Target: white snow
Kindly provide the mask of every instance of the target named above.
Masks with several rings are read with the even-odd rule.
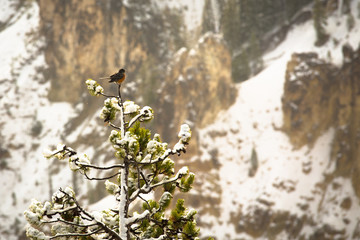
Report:
[[[217,121],[199,131],[199,141],[202,147],[202,161],[210,161],[211,157],[208,151],[212,149],[217,149],[220,162],[219,176],[222,189],[221,198],[221,215],[219,219],[208,215],[198,217],[206,224],[212,224],[212,228],[202,228],[202,234],[215,236],[220,239],[236,239],[240,237],[249,238],[244,234],[239,235],[232,224],[229,224],[231,216],[241,210],[243,214],[251,213],[256,205],[267,209],[263,202],[270,204],[273,211],[280,210],[301,217],[305,210],[300,209],[299,204],[309,204],[306,214],[314,217],[318,224],[327,224],[339,230],[345,229],[346,233],[350,236],[360,215],[359,204],[349,179],[338,179],[341,188],[336,190],[326,189],[326,199],[322,199],[324,194],[317,184],[325,180],[324,174],[328,174],[334,171],[334,164],[330,160],[331,143],[334,136],[334,129],[330,128],[318,139],[312,148],[305,146],[295,151],[284,133],[277,129],[282,126],[281,98],[283,94],[286,66],[294,52],[316,52],[320,57],[337,65],[341,65],[343,60],[341,49],[343,44],[348,43],[356,49],[360,41],[360,28],[359,19],[356,19],[356,25],[349,34],[346,28],[346,16],[339,17],[335,14],[328,21],[327,31],[332,34],[330,40],[323,46],[319,48],[314,46],[315,36],[312,20],[291,29],[284,42],[275,49],[264,56],[266,67],[261,73],[247,81],[238,85],[238,97],[234,105],[226,111],[220,112]],[[353,202],[350,211],[345,211],[335,204],[331,204],[331,198],[343,199],[347,195]],[[258,154],[259,165],[254,177],[249,177],[248,173],[251,166],[250,159],[253,146]],[[213,195],[204,184],[200,189],[204,195],[209,197]],[[210,133],[215,131],[226,132],[225,136],[220,136],[212,138]],[[342,219],[346,217],[350,220],[351,224],[345,224]],[[336,38],[339,42],[336,46],[331,38]],[[304,234],[308,230],[304,226]],[[357,11],[355,6],[351,10]],[[310,203],[305,199],[311,199]],[[328,58],[330,51],[331,59]],[[351,3],[356,5],[357,1]],[[357,17],[357,12],[353,13]]]
[[[335,13],[328,20],[326,30],[331,36],[328,42],[322,47],[314,47],[315,35],[312,20],[295,27],[288,33],[286,40],[275,49],[264,56],[266,69],[248,81],[238,85],[238,97],[236,103],[228,110],[221,112],[217,122],[201,130],[198,137],[201,144],[217,148],[221,166],[219,168],[220,183],[223,187],[221,195],[221,214],[220,218],[209,215],[198,215],[202,222],[213,224],[213,228],[202,228],[202,235],[216,235],[220,239],[248,238],[246,234],[237,234],[233,225],[228,224],[231,214],[241,209],[245,213],[253,211],[252,205],[265,201],[271,202],[273,210],[286,210],[295,215],[301,214],[297,201],[302,198],[305,205],[309,197],[313,198],[306,212],[315,217],[317,223],[327,224],[339,230],[344,229],[350,237],[350,231],[356,227],[360,207],[349,179],[340,177],[332,180],[342,188],[328,186],[326,190],[320,190],[316,184],[324,180],[324,174],[330,174],[335,168],[334,163],[329,161],[330,146],[334,133],[334,129],[328,129],[316,142],[312,149],[306,146],[294,151],[286,135],[275,129],[282,126],[281,97],[283,93],[284,78],[286,65],[293,52],[317,52],[320,57],[340,66],[343,62],[342,49],[343,44],[348,43],[355,49],[360,45],[360,24],[357,1],[352,1],[351,9],[356,25],[349,33],[347,29],[347,17]],[[12,231],[15,218],[24,223],[23,211],[28,207],[31,198],[38,196],[40,201],[46,200],[50,191],[70,183],[72,176],[67,166],[61,165],[58,173],[52,176],[52,186],[48,186],[49,178],[49,169],[55,170],[53,162],[42,158],[42,151],[58,143],[65,125],[76,112],[69,103],[50,103],[47,98],[50,82],[39,75],[35,69],[39,67],[46,67],[44,54],[41,50],[45,40],[36,36],[39,26],[39,8],[36,1],[28,1],[23,8],[16,10],[11,1],[0,0],[0,21],[7,21],[7,25],[0,33],[0,89],[3,94],[0,98],[0,133],[2,148],[11,150],[11,156],[8,160],[9,169],[1,170],[0,187],[0,196],[4,196],[0,208],[0,239],[14,240],[18,237],[2,237],[4,231]],[[204,4],[204,0],[167,1],[162,0],[157,3],[162,7],[174,7],[184,10],[186,28],[193,33],[200,24]],[[96,124],[97,113],[86,119],[66,140],[75,142],[78,136],[88,135]],[[252,147],[257,151],[259,166],[253,178],[248,176]],[[107,208],[117,204],[112,195],[93,205],[91,209]],[[216,198],[219,193],[214,191],[210,183],[205,182],[201,187],[203,195]],[[348,211],[331,202],[341,202],[348,197],[352,203]],[[38,136],[32,136],[32,126],[39,121],[43,127]],[[210,161],[209,148],[202,147],[202,161]],[[228,134],[222,137],[210,138],[210,131],[224,131]],[[304,226],[303,233],[311,233],[311,227]],[[181,56],[187,49],[182,47],[176,55]],[[344,224],[343,217],[351,220],[349,224]],[[326,191],[324,198],[320,195],[322,191]],[[192,55],[194,51],[190,50],[188,54]],[[188,172],[184,169],[179,172]]]
[[[187,166],[182,167],[180,170],[179,170],[177,175],[181,176],[185,175],[189,173],[189,170]]]
[[[191,137],[191,132],[190,128],[188,124],[182,124],[180,128],[180,130],[178,134],[178,136],[180,139],[182,143],[186,143],[189,142],[189,141]]]
[[[3,20],[5,9],[8,9],[9,19],[11,18],[8,26],[0,32],[0,90],[3,94],[0,98],[1,147],[10,150],[11,157],[6,160],[9,168],[1,170],[0,189],[0,196],[9,196],[2,199],[0,207],[0,219],[2,223],[0,227],[0,239],[4,231],[10,232],[14,230],[15,217],[20,224],[24,224],[24,218],[22,213],[30,203],[30,199],[38,195],[41,201],[46,199],[49,192],[48,177],[50,162],[41,156],[43,149],[49,148],[49,145],[58,143],[65,124],[73,115],[73,110],[69,103],[50,103],[47,97],[50,82],[42,80],[43,76],[37,72],[37,68],[46,67],[44,55],[41,49],[45,41],[37,36],[39,25],[39,7],[35,1],[26,2],[23,8],[19,9],[14,13],[12,8],[7,8],[8,1],[1,1],[1,15]],[[70,174],[62,174],[62,184],[70,179]],[[4,236],[4,239],[14,240],[15,236]],[[55,188],[60,183],[55,183]],[[39,128],[34,130],[34,126]]]
[[[182,1],[176,0],[157,0],[156,3],[160,8],[164,8],[167,7],[172,8],[176,8],[183,12],[185,23],[185,25],[188,31],[192,31],[196,30],[196,28],[200,26],[202,18],[202,14],[205,2],[205,0],[180,0]]]
[[[215,33],[218,33],[220,28],[220,20],[221,16],[220,12],[220,8],[217,0],[211,0],[211,9],[213,13],[215,29]]]

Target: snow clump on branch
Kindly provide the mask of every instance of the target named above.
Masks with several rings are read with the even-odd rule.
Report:
[[[99,95],[103,94],[104,90],[103,87],[94,80],[90,79],[89,78],[86,82],[87,87],[91,95],[95,96],[99,96]]]

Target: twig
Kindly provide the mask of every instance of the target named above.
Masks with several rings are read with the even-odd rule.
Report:
[[[109,121],[109,125],[114,128],[120,130],[122,129]]]
[[[113,165],[105,167],[102,167],[90,164],[82,163],[83,162],[79,161],[79,158],[77,158],[72,161],[78,166],[81,165],[79,166],[87,167],[99,170],[110,170],[116,168],[124,168],[124,165],[118,164]]]
[[[92,232],[81,234],[83,233],[74,233],[60,234],[56,234],[56,235],[49,238],[49,239],[53,239],[61,237],[77,237],[86,236],[90,236],[97,233],[101,231],[103,229],[98,229]]]
[[[61,189],[60,188],[60,192],[61,192],[67,196],[68,196],[69,199],[72,199],[79,210],[81,212],[90,219],[92,220],[90,221],[95,221],[100,228],[102,228],[98,230],[100,231],[101,229],[108,233],[114,238],[118,240],[122,240],[118,234],[111,229],[106,226],[103,222],[97,220],[89,213],[81,207],[75,198],[71,196],[67,193]],[[83,235],[86,236],[90,236],[88,235]],[[93,232],[92,234],[94,234]]]
[[[140,195],[137,196],[142,200],[148,205],[149,209],[151,209],[149,202]]]
[[[104,177],[89,177],[86,172],[84,172],[84,176],[89,180],[107,180],[112,178],[120,174],[122,173],[118,172],[110,176]]]
[[[101,95],[108,98],[114,98],[112,97],[117,98],[118,96],[107,95],[102,93],[98,93]]]
[[[57,220],[47,221],[40,221],[43,223],[52,223],[61,222],[66,224],[75,226],[80,227],[84,227],[84,228],[98,225],[97,223],[87,224],[80,224],[64,220],[60,218],[55,219]]]
[[[47,213],[46,216],[49,217],[54,216],[54,215],[63,213],[74,210],[78,207],[75,206],[70,207],[65,209],[59,210],[51,210],[55,212],[51,213]]]

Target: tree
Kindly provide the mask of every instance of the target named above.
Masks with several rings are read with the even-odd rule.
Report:
[[[241,33],[241,22],[239,17],[240,13],[240,10],[238,2],[234,0],[235,1],[228,1],[226,2],[221,15],[221,23],[223,35],[231,50],[232,51],[236,50],[242,43],[243,39]]]
[[[215,32],[215,18],[213,12],[213,8],[211,0],[205,0],[202,16],[202,31],[201,29],[202,34],[203,34],[210,31],[213,32]]]
[[[117,207],[113,209],[106,209],[96,214],[91,213],[81,206],[73,189],[69,187],[61,189],[54,193],[51,200],[44,203],[34,200],[24,214],[26,219],[30,224],[27,228],[27,236],[31,239],[84,239],[116,239],[120,240],[139,239],[198,239],[199,230],[196,226],[195,216],[196,210],[186,208],[182,199],[178,199],[176,205],[171,211],[167,211],[176,189],[182,192],[189,192],[195,176],[185,166],[175,173],[174,168],[174,162],[169,156],[184,154],[191,137],[189,125],[183,124],[178,135],[179,140],[173,148],[169,148],[167,143],[161,142],[159,134],[155,134],[152,139],[149,130],[141,127],[141,123],[153,120],[153,110],[147,106],[142,108],[131,101],[122,101],[119,85],[118,96],[111,96],[104,94],[104,90],[95,80],[87,80],[86,84],[91,95],[106,97],[100,116],[112,129],[109,139],[115,151],[115,156],[117,163],[109,166],[99,166],[91,164],[89,157],[85,154],[81,154],[64,144],[59,144],[56,150],[44,152],[44,156],[49,159],[67,160],[71,170],[81,174],[89,180],[105,181],[105,188],[117,200]],[[162,190],[162,194],[159,200],[146,200],[145,196],[156,189]],[[91,170],[96,171],[115,171],[104,177],[93,177],[89,174]],[[137,201],[143,202],[141,212],[137,213],[131,209]],[[115,124],[117,119],[120,124]]]
[[[232,78],[234,82],[241,82],[246,80],[250,77],[251,73],[248,56],[246,52],[247,51],[244,51],[236,57],[233,58],[232,63]]]
[[[250,36],[249,45],[249,52],[250,60],[251,64],[250,64],[252,72],[252,75],[254,75],[261,71],[263,67],[262,50],[261,50],[259,38],[256,36],[255,32],[251,32]]]
[[[326,43],[327,39],[328,41],[329,36],[330,35],[326,34],[325,27],[323,27],[327,24],[324,6],[322,5],[321,0],[315,0],[313,8],[313,14],[314,26],[316,33],[316,40],[315,45],[317,46],[321,46]]]

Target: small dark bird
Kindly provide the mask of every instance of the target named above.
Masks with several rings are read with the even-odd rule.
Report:
[[[121,85],[121,83],[125,80],[126,76],[125,71],[124,69],[120,69],[119,72],[118,72],[114,74],[109,77],[100,78],[101,80],[104,79],[110,79],[109,82],[111,83],[113,82],[118,84]]]

